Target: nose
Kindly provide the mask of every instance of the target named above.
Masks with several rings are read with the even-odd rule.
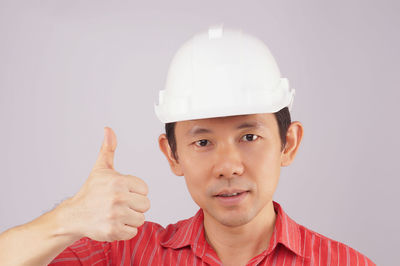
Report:
[[[244,171],[244,166],[242,160],[242,155],[239,149],[235,144],[226,142],[218,145],[215,153],[214,162],[213,172],[215,177],[222,178],[231,178],[235,176],[241,176]]]

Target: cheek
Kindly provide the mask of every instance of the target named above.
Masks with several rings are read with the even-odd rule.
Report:
[[[188,147],[179,151],[182,156],[180,156],[181,160],[180,161],[181,168],[184,173],[184,175],[193,176],[203,176],[204,174],[203,172],[207,171],[209,164],[210,153],[202,152],[197,152],[192,150]]]
[[[187,188],[193,200],[196,204],[202,208],[203,208],[207,205],[205,202],[204,192],[206,191],[205,184],[204,180],[203,180],[196,175],[191,175],[191,173],[187,174],[185,172],[185,179]]]
[[[258,185],[258,189],[266,192],[266,190],[273,192],[275,189],[279,179],[280,173],[280,162],[281,162],[279,149],[277,147],[271,148],[272,147],[263,146],[256,150],[253,150],[247,154],[245,161],[247,167],[246,168],[249,177],[255,178]]]
[[[271,166],[279,164],[280,160],[280,153],[278,145],[266,139],[257,145],[243,146],[243,159],[247,162],[253,165],[271,167]]]
[[[181,168],[183,172],[187,187],[190,193],[196,202],[197,195],[204,194],[204,186],[207,184],[206,179],[211,175],[208,171],[209,167],[209,163],[206,159],[206,157],[202,157],[196,156],[192,154],[183,154],[182,159],[180,162]]]

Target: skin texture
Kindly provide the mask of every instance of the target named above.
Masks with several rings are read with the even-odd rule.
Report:
[[[173,172],[178,176],[184,176],[189,191],[193,199],[204,211],[204,223],[207,240],[217,253],[224,265],[243,265],[249,260],[267,248],[274,228],[276,215],[274,211],[272,201],[279,179],[281,167],[289,165],[294,159],[301,141],[304,129],[299,121],[291,122],[286,136],[287,144],[282,152],[277,120],[273,114],[253,114],[244,115],[181,121],[176,123],[175,132],[178,160],[174,159],[165,134],[159,135],[159,147],[166,157]],[[215,195],[224,190],[231,191],[235,189],[247,192],[241,202],[228,206],[221,203]],[[202,133],[195,135],[186,133],[199,127],[209,129],[212,133]],[[236,128],[244,122],[260,124],[258,128]]]

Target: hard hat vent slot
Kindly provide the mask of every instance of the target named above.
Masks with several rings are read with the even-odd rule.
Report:
[[[208,36],[210,40],[213,39],[217,39],[222,37],[223,33],[223,25],[221,24],[222,25],[213,26],[215,27],[210,27],[208,31]]]

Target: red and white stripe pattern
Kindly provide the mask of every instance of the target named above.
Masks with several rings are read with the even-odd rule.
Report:
[[[169,225],[165,228],[156,223],[147,222],[139,228],[138,233],[134,238],[125,241],[103,242],[95,241],[85,237],[75,242],[56,257],[49,265],[55,266],[64,265],[172,265],[223,265],[216,253],[205,239],[203,223],[203,212],[201,208],[194,217]],[[371,266],[375,265],[371,260],[362,254],[346,245],[323,236],[296,223],[286,214],[278,203],[274,201],[274,206],[277,217],[273,234],[271,238],[269,247],[263,252],[250,260],[247,265],[300,266],[306,265],[349,266]]]

